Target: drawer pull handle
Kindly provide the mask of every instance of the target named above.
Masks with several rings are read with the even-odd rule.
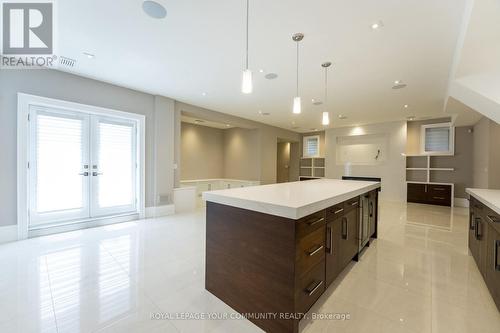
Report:
[[[474,213],[471,213],[470,216],[470,224],[469,226],[470,230],[475,230],[475,220]]]
[[[435,187],[434,190],[439,191],[446,191],[446,189],[445,188]]]
[[[475,223],[476,227],[475,232],[475,236],[476,240],[481,240],[482,238],[482,234],[480,233],[481,225],[482,221],[481,218],[476,218],[475,221],[476,221]]]
[[[343,217],[342,220],[342,239],[347,240],[348,238],[348,231],[347,218]]]
[[[354,201],[356,202],[353,202],[349,205],[354,206],[358,205],[358,201]]]
[[[345,210],[342,208],[339,209],[334,211],[333,213],[336,214],[343,212]]]
[[[498,249],[500,246],[500,240],[495,240],[494,243],[494,270],[496,271],[500,271],[500,264],[498,264]]]
[[[493,223],[500,223],[500,219],[495,216],[489,215],[487,215],[488,220]]]
[[[306,294],[307,292],[309,296],[312,296],[320,287],[323,283],[323,281],[318,282],[314,287],[311,287],[311,286],[306,289]]]
[[[312,226],[316,224],[320,223],[324,221],[324,218],[322,217],[314,221],[309,221],[306,223],[310,226]]]
[[[433,199],[443,200],[447,199],[444,197],[433,197]]]
[[[330,237],[330,243],[329,254],[333,254],[333,229],[334,228],[330,227],[330,233],[329,231]]]
[[[309,256],[313,256],[323,249],[324,247],[325,246],[321,245],[319,246],[314,250],[308,253]]]

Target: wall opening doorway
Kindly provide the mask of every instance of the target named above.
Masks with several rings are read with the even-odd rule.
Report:
[[[93,226],[137,219],[144,216],[144,116],[79,104],[23,94],[18,95],[18,222],[20,239],[41,235],[85,228]]]
[[[282,139],[278,138],[277,143],[276,183],[282,183],[286,182],[297,181],[299,177],[299,142],[292,142]]]

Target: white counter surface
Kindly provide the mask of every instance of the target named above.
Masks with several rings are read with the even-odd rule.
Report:
[[[500,214],[500,190],[482,189],[466,188],[466,192],[475,198],[494,211],[498,214]]]
[[[328,179],[314,180],[257,186],[204,192],[202,197],[207,201],[222,204],[292,219],[298,219],[367,192],[380,187],[380,182],[356,181]]]

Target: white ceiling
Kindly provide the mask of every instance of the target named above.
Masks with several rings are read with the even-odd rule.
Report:
[[[147,92],[166,96],[188,103],[257,121],[264,122],[258,111],[272,113],[265,118],[265,123],[285,128],[300,127],[297,131],[308,131],[312,128],[321,128],[321,113],[325,106],[312,106],[311,99],[323,99],[323,80],[322,61],[333,61],[329,79],[330,111],[334,114],[332,127],[406,119],[410,115],[425,117],[442,115],[450,70],[463,15],[465,0],[353,0],[349,1],[329,0],[251,0],[250,29],[250,66],[254,73],[254,94],[244,96],[240,91],[245,45],[244,0],[158,0],[169,11],[165,20],[152,19],[143,14],[141,0],[61,0],[57,2],[58,18],[57,53],[77,60],[76,67],[67,71]],[[295,43],[290,39],[294,32],[302,32],[306,35],[301,45],[301,95],[303,99],[302,115],[293,115],[291,110],[295,87]],[[409,86],[401,90],[391,90],[394,80],[401,80]],[[381,19],[385,26],[378,31],[372,31],[371,24]],[[276,72],[280,77],[271,81],[262,77],[269,72]],[[95,59],[89,59],[82,52],[96,54]],[[348,115],[347,120],[338,120],[338,114]]]

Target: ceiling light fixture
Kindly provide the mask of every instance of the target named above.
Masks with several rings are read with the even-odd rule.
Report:
[[[404,107],[406,109],[410,106],[407,104],[405,104]]]
[[[372,30],[377,30],[383,27],[384,26],[382,21],[376,21],[378,22],[374,22],[371,26]]]
[[[96,56],[95,55],[87,52],[83,52],[83,56],[84,54],[87,58],[92,59]]]
[[[252,73],[250,69],[249,68],[249,0],[246,0],[246,49],[245,70],[243,71],[242,80],[242,87],[241,89],[243,94],[251,94],[253,90]]]
[[[406,87],[408,85],[402,82],[404,81],[399,80],[395,80],[397,81],[394,81],[394,86],[393,84],[392,89],[401,89]]]
[[[269,73],[264,76],[264,77],[269,80],[273,80],[277,78],[278,76],[278,74],[274,73]]]
[[[293,100],[293,113],[296,114],[300,114],[301,112],[301,99],[299,95],[299,45],[300,41],[302,41],[304,37],[304,34],[300,33],[294,33],[296,34],[292,35],[292,40],[296,42],[296,50],[297,56],[296,61],[297,59],[296,66],[296,94]]]
[[[339,117],[338,118],[342,120],[347,119],[347,116],[341,114],[337,116]]]
[[[158,19],[162,19],[166,17],[167,13],[165,7],[157,2],[147,0],[149,1],[144,1],[142,6],[143,10],[146,14],[152,18]]]
[[[206,96],[208,94],[206,92],[202,92],[202,96]]]
[[[331,62],[326,62],[321,65],[325,70],[325,90],[324,94],[325,110],[322,115],[322,125],[327,127],[330,123],[328,108],[328,69],[331,65]]]
[[[264,70],[263,69],[259,69],[260,74],[261,73],[264,73]]]

